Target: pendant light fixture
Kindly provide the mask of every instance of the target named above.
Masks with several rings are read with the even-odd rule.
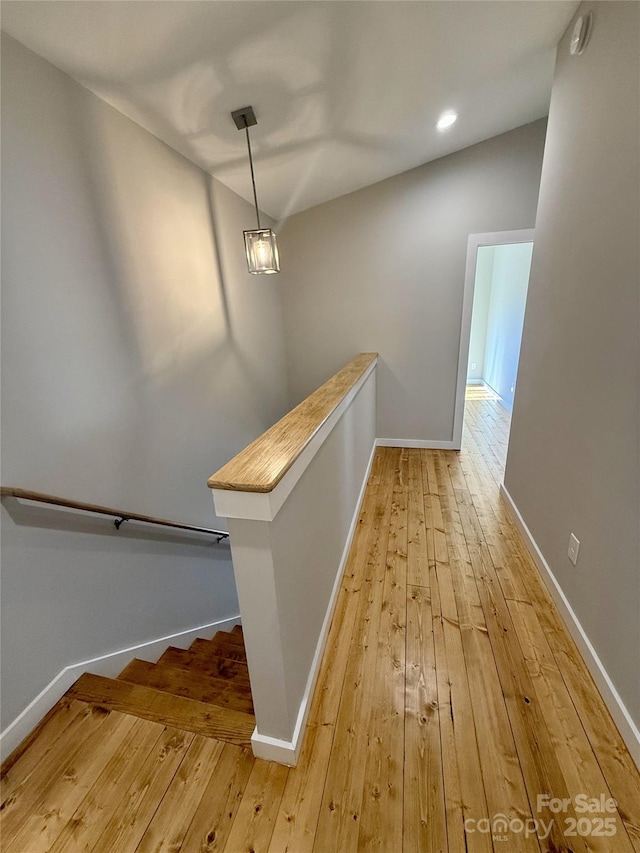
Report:
[[[249,106],[233,111],[231,114],[238,130],[245,130],[247,143],[257,223],[257,230],[244,230],[245,248],[249,272],[253,274],[269,274],[276,273],[280,270],[276,236],[272,229],[261,227],[254,173],[252,153],[249,132],[249,127],[257,125],[257,121],[253,108]]]

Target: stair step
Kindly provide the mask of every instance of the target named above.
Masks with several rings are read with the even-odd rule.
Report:
[[[163,724],[232,743],[241,746],[249,746],[256,719],[250,714],[197,701],[193,699],[177,696],[149,687],[85,673],[80,678],[66,694],[72,698]]]
[[[236,634],[240,634],[238,635],[243,636],[243,629],[241,625],[237,624],[233,626],[232,631],[231,633]]]
[[[242,633],[226,632],[220,631],[214,636],[213,641],[220,641],[237,645],[244,648],[244,639]]]
[[[190,650],[200,652],[204,655],[209,656],[223,657],[229,660],[246,663],[246,653],[243,646],[233,643],[223,642],[214,638],[213,640],[196,639],[190,646]]]
[[[198,651],[169,647],[159,659],[158,664],[160,664],[193,672],[197,672],[202,675],[224,679],[245,686],[250,687],[249,675],[246,663],[232,660]]]
[[[229,680],[203,675],[196,671],[188,671],[163,665],[155,664],[135,658],[118,677],[120,680],[149,687],[175,695],[222,707],[253,714],[253,707],[250,688],[244,685],[236,684]]]

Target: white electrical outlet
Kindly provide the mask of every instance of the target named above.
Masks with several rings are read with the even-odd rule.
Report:
[[[573,533],[571,533],[569,542],[568,551],[568,557],[575,566],[577,564],[580,542]]]
[[[474,370],[477,368],[477,363],[473,362],[475,363],[471,363],[471,369]]]

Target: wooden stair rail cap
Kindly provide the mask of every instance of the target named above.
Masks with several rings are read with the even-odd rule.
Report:
[[[274,489],[299,456],[318,430],[370,366],[378,357],[378,353],[361,353],[295,408],[208,479],[208,486],[212,489],[267,493]]]

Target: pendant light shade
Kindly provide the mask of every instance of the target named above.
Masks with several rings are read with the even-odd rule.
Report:
[[[253,274],[269,274],[278,272],[280,268],[276,237],[272,229],[261,229],[244,231],[245,247],[249,271]]]
[[[238,129],[245,130],[247,143],[256,215],[258,229],[244,231],[245,250],[247,259],[248,269],[251,274],[271,274],[279,272],[280,268],[276,237],[273,229],[261,227],[254,173],[253,160],[248,128],[258,124],[252,107],[250,106],[232,112],[232,117]]]

